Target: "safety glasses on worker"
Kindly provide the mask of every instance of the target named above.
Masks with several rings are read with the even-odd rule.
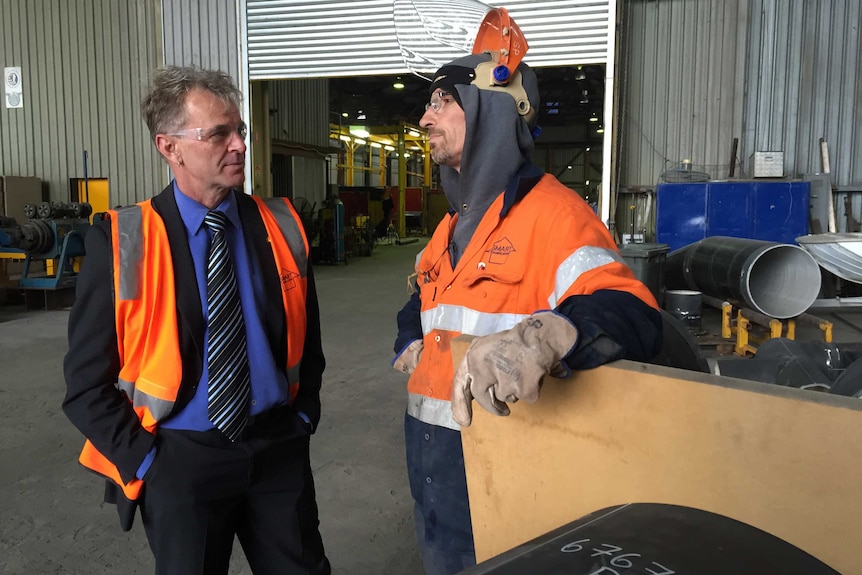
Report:
[[[432,93],[430,100],[425,106],[425,111],[432,109],[435,113],[439,113],[445,105],[452,103],[454,100],[452,93],[440,89]]]
[[[166,135],[184,138],[195,139],[199,141],[205,141],[214,144],[222,144],[228,141],[234,133],[238,134],[241,139],[245,141],[248,131],[247,125],[241,121],[237,126],[233,128],[227,125],[220,125],[209,128],[191,128],[167,134]]]

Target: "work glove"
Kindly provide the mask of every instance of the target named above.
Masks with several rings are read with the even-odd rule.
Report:
[[[532,315],[508,330],[476,338],[469,347],[455,374],[453,385],[452,411],[454,420],[462,426],[470,426],[472,419],[472,402],[474,398],[486,410],[496,415],[507,416],[510,412],[506,403],[514,403],[521,399],[531,403],[538,399],[543,377],[551,372],[554,376],[568,376],[569,370],[561,360],[573,349],[579,335],[573,324],[566,318],[553,312],[540,312]]]
[[[392,368],[409,375],[414,371],[418,365],[424,346],[423,340],[418,339],[413,341],[408,345],[404,349],[394,360],[392,364]]]

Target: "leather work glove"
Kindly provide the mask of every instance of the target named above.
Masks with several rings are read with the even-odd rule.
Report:
[[[506,403],[514,403],[520,399],[532,403],[538,399],[543,377],[554,370],[554,375],[567,375],[568,370],[561,360],[573,349],[579,335],[573,324],[566,318],[553,312],[538,312],[523,320],[511,329],[474,339],[455,373],[453,385],[452,411],[454,420],[462,426],[470,426],[472,419],[472,402],[474,398],[486,410],[496,415],[507,416],[510,412]]]
[[[418,339],[411,342],[395,359],[392,364],[392,368],[409,375],[414,371],[418,365],[424,346],[423,340]]]

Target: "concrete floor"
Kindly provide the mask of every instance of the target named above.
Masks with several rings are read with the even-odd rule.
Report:
[[[403,575],[422,573],[413,531],[412,510],[404,463],[403,420],[406,398],[406,377],[389,368],[396,329],[395,314],[407,299],[406,280],[423,240],[417,244],[376,246],[370,257],[352,258],[347,265],[314,267],[320,300],[324,349],[328,360],[322,392],[323,418],[311,445],[323,538],[336,575]],[[78,465],[76,458],[84,440],[59,409],[65,390],[61,363],[67,349],[66,332],[69,311],[28,311],[19,306],[0,306],[0,518],[0,573],[93,575],[98,573],[151,574],[155,569],[138,516],[132,532],[121,532],[114,507],[102,504],[104,482]],[[251,573],[237,544],[230,571],[232,575]]]

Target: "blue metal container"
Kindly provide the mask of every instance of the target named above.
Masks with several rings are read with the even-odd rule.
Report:
[[[656,191],[656,241],[668,244],[671,251],[711,236],[725,236],[795,244],[795,238],[808,233],[809,194],[810,182],[798,181],[757,180],[753,181],[729,181],[694,183],[663,183],[658,185]]]

